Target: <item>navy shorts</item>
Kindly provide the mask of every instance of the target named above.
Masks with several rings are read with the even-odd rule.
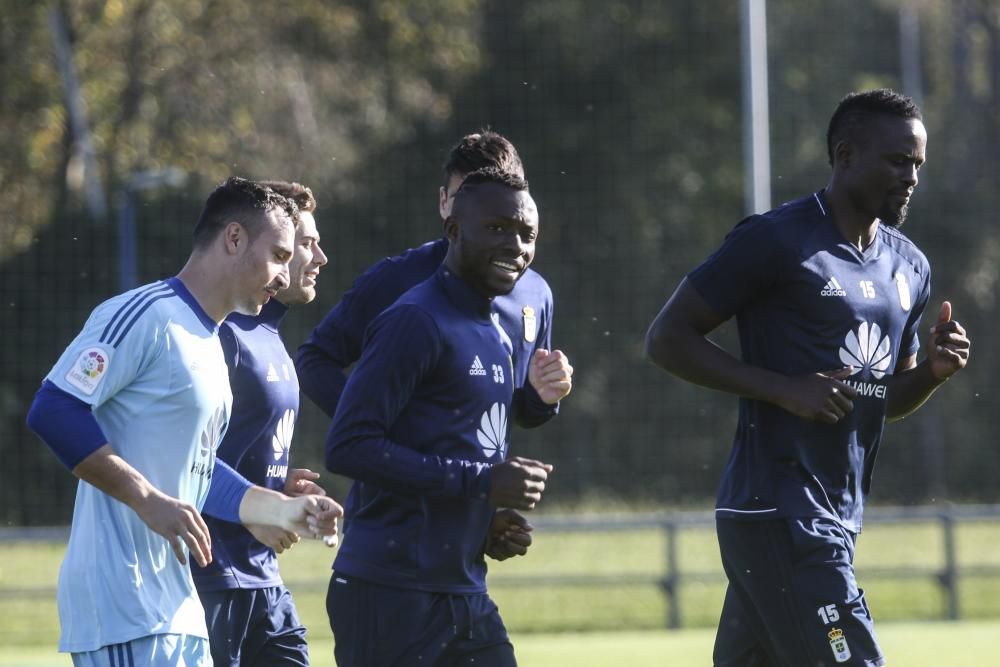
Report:
[[[334,654],[338,667],[454,667],[470,665],[477,667],[517,667],[513,649],[496,606],[486,593],[469,595],[425,592],[384,586],[333,572],[328,592],[327,609],[335,641]]]
[[[717,532],[724,569],[729,581],[716,639],[713,658],[715,667],[823,667],[840,665],[876,667],[886,664],[874,634],[872,618],[861,589],[857,586],[853,565],[856,536],[832,520],[815,518],[756,521],[717,519]]]
[[[307,667],[309,663],[308,649],[305,637],[306,631],[300,620],[291,595],[285,586],[267,588],[224,590],[199,594],[205,610],[213,662],[216,667],[281,666]]]

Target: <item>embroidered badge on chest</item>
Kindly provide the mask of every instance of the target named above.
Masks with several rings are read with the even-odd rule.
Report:
[[[904,312],[908,312],[911,307],[911,299],[910,290],[906,276],[901,272],[896,272],[894,278],[901,308]]]
[[[537,328],[537,323],[535,311],[531,306],[525,305],[522,310],[522,314],[524,329],[524,339],[528,342],[534,342],[536,338]]]

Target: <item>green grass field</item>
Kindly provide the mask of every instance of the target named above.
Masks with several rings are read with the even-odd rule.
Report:
[[[667,609],[664,597],[653,584],[555,586],[550,583],[558,575],[617,577],[624,575],[637,579],[661,575],[666,558],[664,536],[657,530],[585,533],[538,533],[530,556],[492,565],[490,579],[491,591],[513,636],[522,666],[574,665],[709,665],[712,641],[724,588],[713,531],[708,528],[684,529],[677,546],[681,573],[698,575],[705,580],[680,586],[679,600],[685,631],[664,631]],[[945,595],[932,577],[915,579],[864,574],[886,568],[934,569],[942,565],[941,531],[929,524],[873,525],[863,534],[858,550],[858,575],[878,624],[880,640],[893,666],[947,665],[951,666],[1000,664],[995,643],[1000,634],[1000,577],[969,576],[961,578],[959,600],[963,623],[940,622],[946,609]],[[64,545],[44,542],[0,542],[0,667],[15,665],[68,665],[70,661],[54,653],[59,629],[53,591]],[[303,542],[281,557],[282,570],[309,630],[315,665],[331,664],[331,640],[324,603],[330,565],[334,552],[315,542]],[[1000,523],[972,523],[959,526],[956,535],[958,559],[962,569],[1000,567]],[[537,576],[540,583],[517,587],[511,582]]]

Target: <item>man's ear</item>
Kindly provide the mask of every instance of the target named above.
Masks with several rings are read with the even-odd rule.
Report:
[[[448,194],[445,187],[439,187],[439,216],[445,221],[450,213],[446,206],[448,201]]]
[[[841,140],[834,146],[834,163],[847,167],[851,167],[851,161],[854,155],[854,147],[848,140]]]
[[[449,216],[444,222],[444,229],[445,235],[449,242],[454,242],[458,239],[460,226],[453,216]]]
[[[224,229],[222,234],[227,254],[233,255],[238,254],[243,251],[248,244],[248,238],[245,228],[238,222],[233,221],[228,223]]]

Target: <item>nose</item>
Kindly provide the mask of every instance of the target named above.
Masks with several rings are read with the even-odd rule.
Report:
[[[910,163],[904,174],[903,181],[911,189],[915,188],[918,182],[918,169],[916,165],[912,163]]]
[[[280,286],[280,289],[287,289],[290,285],[290,280],[289,267],[287,263],[282,265],[281,271],[276,275],[276,280]]]
[[[314,245],[313,262],[318,266],[322,266],[328,263],[328,257],[322,249],[318,242]]]
[[[503,242],[503,247],[516,254],[516,256],[524,256],[526,243],[525,245],[520,233],[514,232],[506,235]]]

